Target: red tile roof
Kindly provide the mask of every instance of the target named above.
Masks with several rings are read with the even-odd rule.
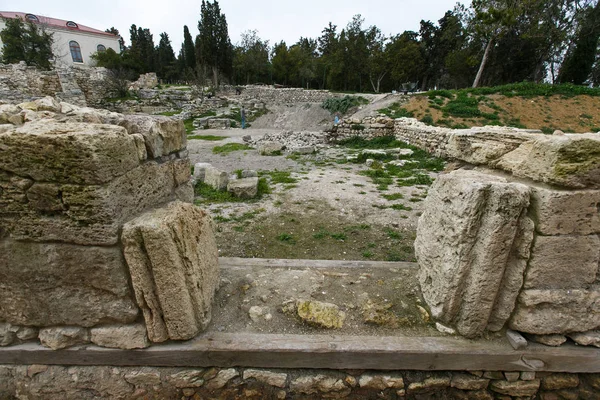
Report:
[[[84,32],[90,34],[109,36],[116,38],[119,36],[99,30],[86,26],[79,24],[74,21],[70,21],[59,19],[47,17],[35,14],[26,13],[20,12],[8,12],[0,11],[0,17],[5,18],[12,18],[10,19],[20,18],[24,20],[28,20],[25,15],[34,15],[37,19],[39,23],[47,25],[51,27],[65,30],[69,31]],[[67,23],[70,22],[75,22],[76,26],[68,26]]]

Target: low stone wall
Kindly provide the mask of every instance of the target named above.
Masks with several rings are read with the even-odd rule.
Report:
[[[170,118],[119,114],[59,103],[48,97],[31,103],[0,106],[0,178],[0,345],[4,346],[39,338],[43,345],[56,349],[89,342],[108,347],[135,348],[149,346],[148,338],[153,342],[190,339],[204,329],[210,317],[211,300],[218,282],[217,252],[209,215],[191,205],[193,191],[183,123]]]
[[[0,366],[0,398],[57,399],[126,399],[149,398],[208,399],[311,399],[321,398],[370,399],[492,399],[496,398],[583,399],[595,399],[600,389],[600,374],[577,374],[521,372],[445,372],[377,371],[290,370],[245,368],[209,369],[138,367],[70,367],[41,365],[19,366]]]
[[[320,103],[329,98],[342,96],[325,90],[309,90],[298,88],[275,88],[271,86],[261,86],[249,85],[249,86],[240,86],[241,92],[240,96],[236,92],[236,87],[230,86],[224,86],[218,94],[240,100],[240,102],[262,102],[268,104],[310,103]]]
[[[385,116],[379,116],[375,117],[367,117],[363,119],[354,119],[350,118],[344,119],[329,133],[330,140],[341,140],[356,136],[360,136],[366,139],[372,139],[376,137],[389,136],[394,135],[394,129],[395,123],[393,119]]]
[[[23,61],[22,63],[10,65],[0,64],[0,99],[10,103],[17,103],[47,96],[53,96],[62,90],[58,75],[53,71],[41,71],[34,67],[28,67]]]
[[[498,331],[507,326],[543,343],[561,344],[569,337],[578,343],[600,346],[600,274],[600,134],[560,135],[549,136],[525,130],[489,127],[460,130],[433,128],[412,120],[396,120],[395,131],[398,138],[440,156],[460,161],[464,164],[462,169],[441,175],[430,189],[419,224],[415,246],[417,258],[421,268],[420,279],[423,294],[434,316],[441,322],[457,329],[460,334],[471,337],[479,336],[487,330]]]

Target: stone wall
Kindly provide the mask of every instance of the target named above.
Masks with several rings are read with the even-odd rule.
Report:
[[[64,68],[48,71],[41,71],[34,67],[29,67],[22,63],[8,65],[0,64],[0,100],[9,103],[17,103],[35,100],[47,96],[56,96],[59,100],[82,106],[97,104],[101,100],[109,94],[106,83],[107,70],[105,68],[73,67]]]
[[[551,336],[559,345],[569,337],[578,343],[600,345],[600,243],[600,134],[548,135],[515,129],[490,127],[459,130],[433,128],[412,120],[401,119],[396,121],[395,131],[398,138],[440,156],[463,162],[461,169],[440,176],[431,188],[419,223],[415,248],[420,267],[420,281],[424,296],[434,316],[442,323],[457,329],[460,334],[470,337],[479,336],[487,330],[498,331],[506,327],[528,334],[535,340],[548,343]]]
[[[7,345],[38,338],[43,344],[54,349],[91,341],[102,346],[127,348],[148,346],[148,338],[154,342],[189,339],[204,329],[210,317],[211,300],[218,281],[217,252],[208,215],[190,204],[194,200],[183,122],[169,118],[119,114],[59,103],[48,97],[28,103],[0,106],[0,167],[0,345]]]
[[[600,386],[600,374],[577,374],[526,372],[441,372],[373,371],[298,370],[239,368],[224,369],[137,367],[73,367],[38,365],[22,366],[0,366],[0,398],[57,399],[133,399],[141,398],[200,399],[304,399],[330,398],[363,399],[481,399],[539,398],[543,400],[560,399],[596,399]]]
[[[249,86],[240,86],[241,94],[237,96],[236,87],[230,86],[224,86],[218,94],[235,99],[239,99],[239,102],[248,103],[255,102],[262,102],[268,104],[310,103],[321,103],[325,100],[332,97],[340,97],[341,95],[330,92],[326,90],[309,90],[298,88],[275,88],[271,86],[247,85]]]

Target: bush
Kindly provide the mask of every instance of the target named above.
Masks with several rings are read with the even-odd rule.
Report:
[[[321,107],[327,110],[332,114],[339,112],[339,113],[344,114],[352,107],[358,106],[364,104],[368,104],[368,100],[362,97],[358,96],[351,96],[347,95],[341,98],[338,97],[326,99],[321,105]]]

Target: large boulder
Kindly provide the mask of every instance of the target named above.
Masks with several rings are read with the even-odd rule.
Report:
[[[129,134],[140,134],[144,137],[148,154],[150,158],[155,158],[168,155],[172,153],[180,151],[186,147],[187,139],[183,122],[179,120],[163,116],[125,115],[123,119],[119,124],[125,128]]]
[[[230,180],[227,186],[227,191],[231,193],[236,197],[243,199],[250,199],[256,197],[258,192],[258,185],[259,177],[248,177],[250,178],[245,178]]]
[[[503,178],[481,172],[458,170],[439,177],[430,189],[425,204],[425,210],[419,221],[415,246],[416,256],[420,266],[419,279],[424,297],[432,312],[433,316],[447,324],[455,325],[461,334],[470,337],[481,335],[488,327],[495,330],[501,329],[513,310],[515,301],[521,287],[533,234],[533,223],[526,215],[529,204],[530,190],[526,185],[509,182]]]
[[[125,257],[130,271],[132,283],[137,301],[143,312],[149,339],[154,342],[161,342],[169,339],[178,340],[186,340],[195,336],[206,328],[211,318],[211,303],[219,282],[218,253],[209,215],[193,205],[180,202],[173,202],[162,208],[148,212],[129,222],[123,227],[122,240]]]

